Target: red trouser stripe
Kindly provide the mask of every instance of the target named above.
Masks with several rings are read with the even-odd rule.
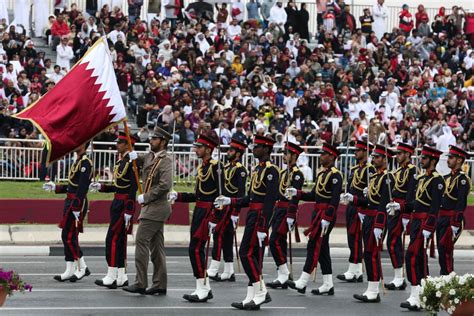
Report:
[[[114,267],[116,266],[116,249],[117,245],[116,244],[118,236],[118,234],[114,233],[111,244],[111,266]]]
[[[415,266],[416,256],[415,252],[412,252],[412,256],[410,260],[411,266],[412,278],[411,283],[412,285],[416,285],[417,283],[417,279]],[[415,242],[417,242],[416,240]]]
[[[256,236],[257,223],[256,221],[254,231],[252,235],[253,236],[251,241],[250,244],[248,252],[246,255],[250,267],[255,279],[258,280],[259,278],[259,273],[257,267],[256,268],[253,259],[253,254],[256,243],[257,243]]]
[[[283,252],[281,247],[280,240],[281,237],[278,236],[275,240],[275,244],[278,255],[280,259],[280,262],[285,262],[285,258],[286,259],[283,255]],[[286,236],[285,237],[286,239]]]
[[[68,233],[67,242],[67,244],[73,256],[74,260],[78,260],[78,256],[72,242],[73,233],[75,233],[75,223],[74,219],[71,223],[70,229]]]
[[[321,248],[320,245],[322,241],[320,234],[317,234],[316,238],[315,247],[313,254],[313,262],[312,267],[310,273],[316,268],[317,268],[317,264],[319,259],[320,249]]]
[[[199,276],[202,276],[203,272],[203,270],[201,262],[201,258],[199,254],[199,249],[200,251],[202,241],[199,239],[198,239],[195,250],[195,260]],[[206,277],[204,274],[204,278]]]
[[[360,235],[360,223],[357,218],[358,216],[356,213],[356,232],[354,238],[354,262],[357,263],[358,263],[359,258],[358,257],[359,246],[358,248]]]
[[[392,239],[390,245],[390,250],[389,252],[391,256],[392,260],[392,262],[393,266],[397,266],[398,268],[398,263],[396,254],[395,253],[395,244],[397,240],[398,236],[392,235],[391,237]]]
[[[374,249],[372,251],[372,262],[373,276],[373,280],[377,280],[377,271],[378,265],[377,267],[376,252],[378,250]]]

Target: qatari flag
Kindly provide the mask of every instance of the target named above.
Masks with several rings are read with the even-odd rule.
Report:
[[[37,127],[47,140],[48,155],[46,163],[51,163],[63,157],[110,126],[118,123],[126,119],[126,111],[119,91],[110,53],[105,39],[101,38],[90,48],[84,56],[59,83],[36,102],[15,116],[19,119],[29,120]]]

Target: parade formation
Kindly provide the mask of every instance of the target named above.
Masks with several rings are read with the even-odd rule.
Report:
[[[77,161],[72,165],[67,186],[45,183],[44,190],[67,194],[61,225],[67,271],[53,278],[60,282],[77,282],[90,274],[79,246],[78,234],[82,232],[82,223],[87,211],[87,191],[115,192],[110,211],[110,224],[106,239],[107,275],[95,281],[96,285],[114,289],[121,287],[130,293],[166,295],[166,270],[162,227],[175,202],[195,203],[190,231],[189,257],[196,282],[195,291],[182,297],[189,302],[202,303],[212,299],[211,282],[235,282],[234,251],[248,279],[245,298],[230,305],[236,309],[255,310],[272,301],[270,289],[279,290],[293,289],[304,295],[311,279],[316,279],[318,262],[321,268],[323,284],[310,292],[314,295],[338,295],[333,280],[329,239],[336,220],[338,204],[346,204],[347,241],[350,252],[348,271],[336,276],[341,281],[363,283],[365,270],[367,281],[367,291],[352,296],[362,302],[381,302],[380,291],[406,290],[407,280],[411,285],[409,298],[399,306],[414,311],[421,310],[420,295],[421,280],[429,276],[428,255],[434,256],[435,243],[438,250],[440,274],[446,275],[454,271],[453,249],[462,231],[464,217],[471,181],[461,168],[469,154],[457,147],[451,146],[448,155],[448,163],[451,173],[443,177],[435,171],[442,152],[425,145],[420,152],[420,167],[413,163],[412,158],[418,155],[415,147],[401,142],[393,149],[381,144],[371,144],[367,140],[354,142],[354,157],[357,162],[346,180],[336,166],[342,151],[328,143],[324,143],[320,152],[320,165],[312,191],[303,191],[304,176],[295,163],[305,148],[286,140],[283,150],[283,170],[279,169],[271,160],[275,140],[266,136],[255,135],[251,148],[256,165],[249,171],[241,164],[247,145],[233,138],[227,150],[227,162],[223,158],[218,134],[210,132],[199,136],[194,145],[194,150],[201,163],[197,170],[194,193],[175,192],[172,188],[172,157],[166,150],[172,135],[158,126],[151,136],[151,152],[140,156],[132,149],[137,139],[120,132],[117,141],[117,150],[120,157],[115,166],[113,186],[92,181],[92,163],[86,154],[87,143],[77,149]],[[303,233],[307,237],[306,258],[299,279],[293,279],[299,271],[293,271],[292,240],[300,241],[298,226],[299,201],[314,202],[310,225]],[[126,237],[131,231],[136,202],[142,206],[137,236],[136,259],[137,276],[135,282],[129,286],[126,270]],[[278,276],[271,282],[263,281],[263,261],[266,246],[268,246],[276,266]],[[385,240],[394,275],[390,282],[384,282],[380,255]],[[153,284],[149,289],[146,275],[149,252],[154,265]],[[134,174],[136,164],[143,172],[144,192],[136,196],[141,187]],[[240,220],[245,220],[243,237],[239,242],[236,234]],[[239,217],[241,208],[249,208],[245,219]],[[212,160],[213,151],[218,150],[218,160]],[[390,170],[393,158],[397,163],[396,169]],[[225,270],[219,272],[223,258]]]

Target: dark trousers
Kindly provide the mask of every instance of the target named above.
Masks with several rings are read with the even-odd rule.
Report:
[[[72,212],[69,210],[72,200],[66,198],[63,212],[64,216],[67,216],[62,231],[61,236],[64,248],[65,261],[73,261],[77,260],[82,257],[83,254],[79,244],[78,234],[79,234],[78,228],[76,224],[76,219]]]
[[[111,206],[110,213],[110,223],[107,234],[106,239],[106,259],[109,267],[116,267],[121,268],[125,267],[126,254],[127,240],[127,235],[124,218],[124,201],[114,199]]]
[[[287,212],[286,208],[276,208],[274,211],[272,221],[272,232],[269,241],[269,245],[272,255],[277,266],[287,263],[287,240],[288,226],[286,220],[286,216]]]
[[[447,216],[440,216],[437,223],[436,234],[437,246],[439,259],[440,269],[440,275],[449,275],[454,269],[454,262],[453,257],[454,247],[455,241],[453,241],[453,232],[451,228],[451,217]]]
[[[410,242],[407,250],[405,259],[407,275],[407,278],[413,286],[420,285],[421,279],[428,275],[429,275],[428,261],[421,225],[422,227],[422,221],[419,219],[412,219],[410,223]]]
[[[404,250],[402,246],[402,238],[403,230],[401,216],[398,212],[395,216],[388,216],[387,225],[387,249],[394,269],[400,268],[403,266],[404,254]]]
[[[354,264],[361,263],[363,257],[362,238],[361,225],[356,207],[352,205],[348,205],[346,208],[346,219],[347,239],[350,252],[349,262]]]
[[[380,256],[380,248],[375,238],[373,231],[375,218],[371,216],[366,215],[363,221],[362,228],[363,239],[364,245],[364,260],[367,273],[368,281],[379,281],[382,275],[382,270]]]
[[[239,251],[239,254],[243,268],[250,281],[249,283],[254,283],[259,281],[261,272],[261,267],[263,263],[263,257],[265,245],[263,244],[260,248],[257,236],[257,225],[259,220],[260,212],[256,211],[250,211],[247,213],[246,224],[244,232]]]
[[[233,241],[234,229],[233,224],[229,216],[222,219],[224,222],[221,229],[213,234],[213,239],[212,258],[217,261],[221,261],[221,254],[223,254],[224,260],[226,262],[233,262]]]
[[[305,272],[311,274],[313,270],[317,267],[317,263],[319,262],[321,266],[321,270],[323,275],[328,274],[332,274],[332,266],[330,254],[329,241],[329,236],[335,224],[336,218],[331,222],[325,235],[321,237],[321,224],[320,226],[321,219],[320,217],[323,211],[319,211],[319,215],[317,211],[313,211],[312,216],[312,224],[317,225],[316,227],[315,225],[316,233],[313,238],[310,238],[307,245],[307,254],[306,259],[303,270]]]
[[[208,218],[210,210],[203,208],[195,207],[191,224],[191,235],[189,247],[188,249],[190,261],[192,266],[194,276],[197,278],[204,278],[205,276],[206,263],[205,262],[205,250],[206,244],[208,240]]]

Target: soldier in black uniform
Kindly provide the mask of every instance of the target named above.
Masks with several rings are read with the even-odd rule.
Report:
[[[93,173],[93,164],[86,154],[86,152],[89,142],[80,146],[75,152],[77,157],[69,170],[68,181],[68,185],[56,185],[52,182],[44,183],[43,188],[47,191],[53,191],[56,193],[68,193],[64,205],[62,220],[58,227],[62,228],[61,236],[63,241],[66,265],[66,269],[63,274],[54,276],[55,280],[62,282],[66,281],[75,282],[91,274],[85,262],[79,243],[78,234],[83,232],[83,222],[88,210],[87,194]]]
[[[223,211],[216,214],[219,218],[219,223],[214,230],[213,239],[212,261],[207,272],[210,279],[217,281],[226,281],[235,282],[235,277],[233,259],[233,249],[234,231],[237,227],[240,211],[240,207],[235,207],[227,206]],[[227,153],[227,158],[228,162],[224,167],[224,182],[223,189],[226,196],[238,198],[244,196],[245,194],[248,171],[241,163],[242,156],[247,148],[246,144],[235,139],[231,139],[230,147]],[[224,270],[222,274],[218,275],[222,251],[224,258]]]
[[[347,238],[350,251],[349,264],[348,270],[344,274],[336,275],[339,280],[350,282],[363,282],[362,260],[363,256],[361,224],[358,214],[357,207],[350,203],[346,208],[346,220]],[[368,187],[367,182],[368,177],[367,172],[369,172],[369,176],[375,172],[374,167],[368,163],[368,152],[372,151],[374,146],[364,141],[356,141],[354,156],[358,163],[351,168],[351,173],[347,183],[347,192],[348,192],[360,198],[364,196],[365,190]]]
[[[411,293],[406,302],[402,302],[400,306],[412,310],[420,310],[420,300],[419,296],[421,289],[420,285],[421,279],[429,276],[427,250],[429,240],[433,240],[433,235],[436,228],[437,219],[441,201],[445,186],[443,177],[435,171],[439,159],[442,152],[425,145],[422,150],[421,165],[426,173],[417,176],[416,189],[408,192],[406,210],[411,213],[410,228],[410,242],[406,252],[405,260],[407,273],[407,278],[411,284]]]
[[[312,290],[312,294],[317,295],[334,295],[334,289],[332,275],[332,267],[329,244],[329,236],[336,222],[337,209],[339,204],[342,187],[342,174],[335,166],[335,161],[339,157],[340,153],[337,148],[329,144],[323,143],[320,161],[323,168],[318,173],[316,177],[316,183],[314,187],[310,192],[306,192],[292,188],[288,188],[286,192],[289,199],[295,197],[299,200],[315,202],[311,226],[304,232],[308,239],[306,260],[300,277],[296,282],[290,281],[287,282],[292,289],[296,289],[300,293],[305,293],[307,285],[310,279],[312,271],[316,268],[319,260],[323,277],[323,285],[317,289]]]
[[[114,197],[110,209],[110,222],[106,238],[106,259],[108,266],[107,274],[104,278],[94,281],[96,285],[103,286],[112,289],[119,287],[128,286],[128,278],[126,273],[127,243],[127,235],[132,233],[132,220],[135,210],[135,198],[137,190],[137,184],[131,161],[129,155],[127,137],[124,132],[120,132],[117,141],[116,147],[120,157],[117,161],[114,168],[114,181],[112,185],[103,184],[96,182],[90,183],[90,188],[91,192],[115,192]],[[138,141],[138,137],[130,136],[132,146]]]
[[[392,152],[383,146],[377,144],[372,154],[373,158],[372,162],[377,172],[370,177],[367,196],[361,197],[355,196],[350,193],[343,194],[343,199],[358,207],[358,215],[362,223],[362,230],[364,246],[364,260],[366,268],[368,281],[368,288],[362,295],[354,294],[354,298],[364,302],[380,302],[379,287],[379,283],[382,276],[382,269],[380,255],[380,250],[383,238],[383,233],[386,223],[386,206],[389,201],[391,183],[393,183],[393,175],[387,172],[388,159],[392,157]]]
[[[216,136],[212,134],[206,135],[201,134],[194,144],[197,157],[202,159],[202,163],[198,168],[196,180],[196,187],[194,193],[178,193],[172,190],[168,195],[168,200],[171,204],[175,201],[184,202],[196,202],[191,225],[191,235],[189,247],[189,255],[194,275],[196,279],[196,291],[190,294],[185,294],[183,298],[191,302],[205,302],[213,297],[208,277],[205,275],[206,265],[206,258],[205,247],[210,235],[218,222],[213,211],[213,202],[219,195],[218,165],[220,162],[211,159],[212,153],[214,149],[218,144],[218,140]]]
[[[215,202],[215,206],[222,205],[230,205],[233,207],[245,207],[249,206],[249,210],[247,214],[245,228],[239,251],[239,255],[241,259],[242,265],[249,279],[246,298],[241,302],[232,303],[232,306],[238,309],[245,309],[252,310],[259,309],[262,304],[270,302],[271,298],[267,290],[262,276],[263,258],[265,244],[268,234],[269,224],[273,214],[273,209],[278,197],[279,171],[277,167],[270,162],[270,157],[275,141],[268,137],[255,135],[253,143],[253,156],[258,159],[258,164],[252,172],[249,194],[242,198],[231,198],[224,196],[219,197]]]
[[[285,195],[287,187],[291,187],[301,191],[304,183],[304,175],[299,169],[296,164],[299,156],[304,150],[296,144],[288,141],[285,145],[283,159],[285,164],[287,164],[287,169],[280,171],[279,198],[275,205],[272,221],[272,231],[269,244],[271,252],[277,267],[278,277],[273,282],[265,284],[273,289],[280,288],[286,289],[289,286],[285,283],[289,278],[290,272],[287,266],[287,235],[293,228],[296,224],[296,220],[298,207],[298,200],[294,199],[288,200]]]
[[[444,177],[446,188],[442,198],[438,219],[436,235],[439,259],[439,263],[441,268],[440,275],[448,275],[454,270],[453,263],[453,257],[454,245],[461,233],[464,220],[464,214],[467,204],[467,197],[470,191],[471,182],[469,178],[465,173],[461,171],[465,160],[469,156],[465,151],[455,146],[451,146],[448,155],[448,166],[452,172]]]
[[[403,275],[404,250],[402,240],[402,236],[406,230],[409,220],[410,214],[406,212],[406,202],[407,192],[413,189],[415,184],[416,168],[411,162],[411,156],[414,152],[415,148],[409,144],[399,143],[396,150],[396,158],[399,166],[394,173],[394,183],[391,188],[393,201],[387,204],[386,208],[388,216],[387,223],[387,247],[391,260],[392,265],[394,269],[394,279],[385,285],[386,290],[404,290],[407,285]]]

